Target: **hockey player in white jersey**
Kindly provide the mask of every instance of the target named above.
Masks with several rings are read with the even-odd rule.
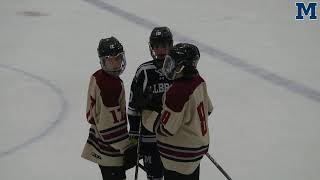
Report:
[[[200,57],[200,53],[197,47],[191,44],[185,43],[179,43],[171,49],[165,59],[163,67],[163,72],[168,79],[174,80],[172,85],[163,96],[163,107],[159,116],[154,110],[146,122],[149,122],[147,128],[156,132],[157,144],[164,167],[164,180],[199,180],[200,161],[209,148],[209,130],[207,124],[209,115],[213,109],[211,101],[208,95],[206,83],[198,72],[196,67]]]
[[[135,166],[135,160],[136,148],[130,144],[127,128],[127,126],[125,92],[122,81],[118,76],[124,71],[126,64],[126,60],[122,44],[114,37],[103,39],[101,39],[97,51],[100,59],[101,69],[98,70],[91,76],[88,90],[86,114],[87,120],[91,125],[88,138],[82,153],[82,157],[99,165],[103,179],[104,180],[122,180],[126,178],[125,173],[125,169]]]
[[[145,109],[155,108],[157,109],[162,108],[162,96],[172,83],[172,80],[167,79],[162,72],[162,66],[166,55],[168,54],[169,50],[173,45],[172,33],[168,27],[155,27],[152,31],[149,38],[149,49],[153,59],[140,65],[137,70],[131,85],[131,91],[128,112],[128,117],[130,125],[130,132],[131,137],[137,137],[139,133],[139,123],[142,118],[141,135],[141,149],[140,154],[143,158],[148,180],[160,180],[163,176],[163,167],[157,147],[156,142],[156,137],[154,133],[146,130],[144,121],[150,112]],[[152,104],[146,104],[145,101],[146,97],[151,97]]]

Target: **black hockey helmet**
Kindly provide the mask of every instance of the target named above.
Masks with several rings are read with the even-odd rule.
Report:
[[[177,74],[184,72],[185,76],[186,74],[190,75],[189,74],[197,73],[197,64],[200,58],[200,54],[199,50],[195,45],[187,43],[178,43],[170,49],[169,54],[166,56],[162,70],[168,79],[175,79]]]
[[[161,27],[155,27],[151,32],[149,39],[149,45],[150,55],[151,55],[153,59],[161,59],[163,60],[164,58],[167,54],[169,50],[173,45],[172,33],[168,27],[163,26]],[[168,45],[166,52],[163,52],[163,50],[161,50],[162,52],[155,51],[155,48],[161,46],[165,47]],[[159,64],[159,66],[163,67],[162,66],[163,61],[160,61]]]
[[[126,60],[124,50],[122,45],[115,37],[111,36],[111,37],[103,39],[100,40],[97,50],[100,61],[101,68],[106,72],[111,75],[116,76],[118,76],[123,73],[124,70],[126,66]],[[115,69],[114,65],[115,66],[117,67]]]
[[[172,47],[173,41],[173,37],[171,32],[169,28],[164,26],[162,27],[155,27],[152,31],[149,38],[149,43],[151,47],[152,48],[155,44],[163,42],[169,42],[169,43]]]
[[[111,56],[115,56],[119,54],[120,53],[124,52],[122,44],[114,37],[112,36],[109,38],[101,39],[99,43],[99,45],[97,49],[99,58],[100,57]]]

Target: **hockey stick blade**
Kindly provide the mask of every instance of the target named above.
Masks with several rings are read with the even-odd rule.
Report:
[[[226,172],[216,161],[209,153],[206,153],[206,155],[208,158],[219,170],[228,180],[233,180],[231,178]]]

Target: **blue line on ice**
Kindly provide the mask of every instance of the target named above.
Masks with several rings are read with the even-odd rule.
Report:
[[[276,74],[268,71],[264,69],[251,64],[247,63],[242,59],[231,55],[222,51],[200,42],[192,39],[186,36],[182,35],[177,32],[173,32],[176,40],[181,41],[192,43],[196,44],[200,49],[201,51],[226,63],[261,79],[271,83],[277,86],[282,87],[294,93],[302,96],[315,102],[320,103],[320,92],[295,81],[287,79]],[[121,9],[103,1],[99,0],[83,0],[97,7],[103,9],[138,25],[145,28],[150,29],[150,30],[159,25],[148,20],[140,17],[136,15],[125,11]]]

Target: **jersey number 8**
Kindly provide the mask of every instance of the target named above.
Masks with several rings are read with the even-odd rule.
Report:
[[[201,130],[203,137],[206,134],[208,129],[207,128],[207,122],[205,116],[207,115],[205,115],[203,102],[202,102],[198,105],[197,110],[198,114],[201,125]]]

